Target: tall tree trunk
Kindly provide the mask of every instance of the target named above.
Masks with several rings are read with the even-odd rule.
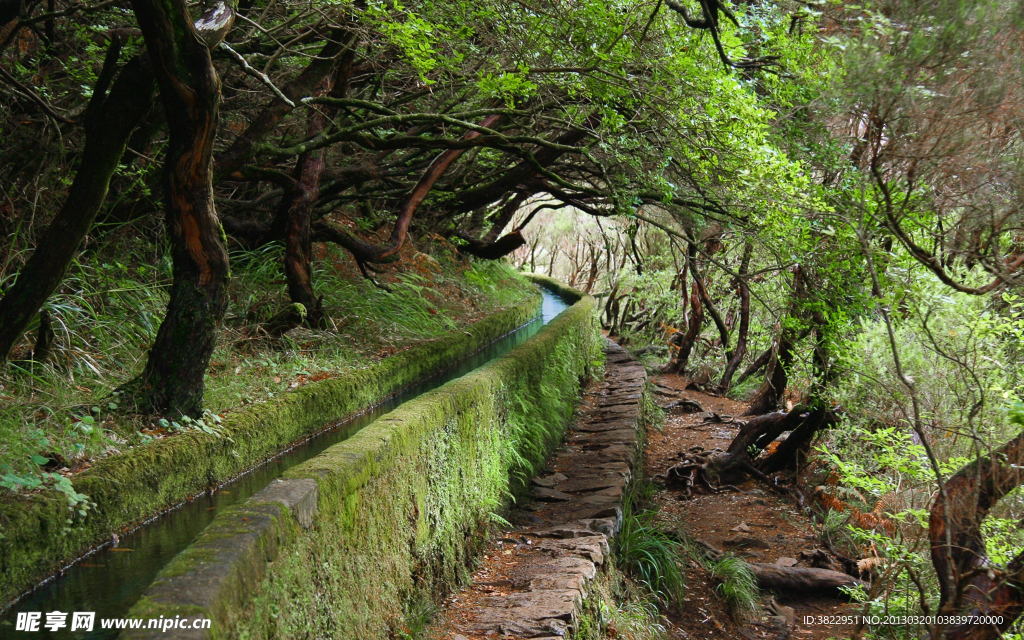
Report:
[[[689,244],[689,257],[688,262],[691,273],[705,311],[711,318],[719,332],[720,339],[727,363],[732,357],[729,347],[730,337],[729,330],[710,296],[698,270],[696,247],[695,241]]]
[[[794,272],[794,291],[787,316],[781,323],[778,340],[770,361],[765,379],[751,401],[747,411],[742,415],[759,415],[776,410],[780,404],[788,382],[788,370],[792,363],[798,334],[795,326],[799,305],[804,293],[804,283],[801,269],[798,265]]]
[[[284,271],[291,301],[305,307],[305,323],[312,327],[320,326],[323,321],[322,302],[315,296],[312,280],[312,248],[311,217],[312,209],[319,195],[321,180],[325,166],[324,149],[319,149],[301,155],[297,162],[299,175],[296,190],[288,200],[287,224],[285,234],[285,246]],[[343,56],[337,72],[329,74],[316,89],[313,95],[322,95],[334,92],[337,85],[337,97],[345,97],[352,65],[354,51],[350,46]],[[322,132],[329,122],[329,116],[320,107],[312,105],[307,122],[307,137],[313,137]]]
[[[965,616],[1000,616],[999,624],[956,624],[932,627],[932,637],[938,640],[984,640],[1002,637],[1001,632],[1009,628],[1024,611],[1024,553],[1015,557],[1003,568],[993,565],[987,556],[985,541],[981,528],[982,522],[996,504],[1009,492],[1024,483],[1024,435],[1020,435],[994,451],[963,467],[943,484],[931,509],[929,524],[931,556],[940,584],[940,604],[937,616],[953,616],[956,623]]]
[[[151,71],[140,57],[133,58],[121,71],[110,87],[122,43],[120,37],[115,35],[85,116],[85,142],[74,181],[61,209],[41,237],[32,256],[21,270],[15,283],[0,301],[0,362],[4,361],[45,302],[59,286],[106,197],[111,178],[120,162],[130,135],[152,107],[154,88]]]
[[[323,318],[321,301],[316,298],[312,283],[311,209],[319,193],[320,179],[325,164],[323,150],[318,150],[301,155],[298,160],[300,175],[297,192],[291,200],[289,208],[287,228],[285,234],[285,249],[284,268],[289,295],[292,302],[303,305],[305,312],[305,322],[312,327],[319,326]]]
[[[190,19],[186,0],[131,0],[160,89],[169,127],[169,140],[165,162],[164,191],[167,230],[171,245],[173,280],[167,312],[153,344],[141,380],[143,397],[151,410],[196,415],[202,411],[205,372],[214,349],[217,333],[227,305],[226,287],[229,270],[222,229],[213,206],[212,157],[220,99],[220,81],[213,66],[208,46],[216,46],[233,23],[233,9],[222,4],[210,8],[199,22],[218,23],[205,42]]]
[[[748,241],[745,245],[744,252],[737,275],[738,293],[740,301],[740,320],[738,328],[736,345],[728,361],[718,386],[720,393],[726,393],[730,390],[733,376],[746,355],[750,313],[750,291],[746,276],[748,272],[750,258],[752,253],[752,243]]]
[[[690,300],[690,311],[687,331],[683,337],[678,350],[668,364],[664,367],[663,372],[667,373],[680,374],[684,372],[694,345],[699,337],[701,326],[703,322],[703,308],[697,282],[693,282]]]

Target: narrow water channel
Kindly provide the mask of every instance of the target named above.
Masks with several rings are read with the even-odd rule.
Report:
[[[193,541],[214,518],[219,510],[246,500],[288,469],[318,454],[327,448],[350,437],[362,428],[406,402],[474,370],[520,345],[570,305],[562,298],[542,288],[543,299],[541,316],[502,337],[452,367],[412,386],[361,414],[339,423],[208,494],[204,494],[165,513],[122,537],[117,547],[106,547],[83,558],[59,575],[40,585],[4,612],[0,624],[0,638],[115,638],[119,631],[100,629],[99,619],[124,617],[154,579],[161,568]],[[68,626],[54,633],[44,629],[34,633],[15,632],[16,612],[42,612],[42,623],[46,621],[46,612],[68,612]],[[71,614],[76,611],[95,612],[96,623],[92,632],[69,632]]]

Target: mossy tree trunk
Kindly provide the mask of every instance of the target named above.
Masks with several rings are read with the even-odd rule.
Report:
[[[133,0],[132,4],[142,30],[167,117],[169,136],[164,176],[166,228],[171,244],[173,279],[167,312],[158,332],[141,379],[141,396],[152,410],[193,415],[202,411],[205,372],[214,348],[217,332],[227,306],[226,287],[229,270],[222,229],[213,206],[212,157],[220,99],[220,82],[210,57],[211,38],[204,40],[190,18],[185,0]],[[212,6],[203,17],[225,23],[201,35],[221,40],[233,21],[233,10],[225,5]]]

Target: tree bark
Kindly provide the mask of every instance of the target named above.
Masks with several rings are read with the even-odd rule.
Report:
[[[303,305],[306,312],[304,320],[311,327],[320,326],[323,318],[321,301],[316,298],[313,288],[312,279],[311,209],[319,193],[320,177],[324,167],[324,151],[320,149],[302,155],[298,160],[300,176],[297,192],[290,201],[287,229],[285,233],[285,249],[284,268],[289,295],[292,302]]]
[[[703,307],[712,320],[719,332],[720,340],[728,362],[732,356],[729,349],[730,336],[729,330],[709,294],[697,268],[696,244],[692,241],[689,245],[689,267]]]
[[[768,365],[774,352],[774,345],[767,349],[756,359],[749,365],[735,382],[735,386],[739,386],[749,378],[757,373],[762,369]]]
[[[746,276],[748,272],[750,258],[752,253],[753,244],[748,241],[745,245],[744,252],[737,275],[738,291],[740,302],[740,319],[737,334],[736,345],[728,362],[719,383],[719,392],[725,394],[730,390],[733,376],[746,355],[750,314],[750,291]]]
[[[312,280],[312,253],[311,212],[320,192],[321,179],[325,168],[325,149],[317,149],[300,155],[297,163],[298,175],[297,187],[288,199],[287,224],[285,234],[285,248],[284,269],[291,302],[304,306],[305,314],[303,319],[308,326],[317,327],[323,323],[322,299],[318,299],[314,292]],[[338,87],[340,97],[345,97],[353,58],[353,51],[350,46],[344,55],[338,73],[330,73],[318,86],[315,95],[331,93]],[[312,137],[322,132],[331,118],[314,104],[310,109],[307,124],[307,136]]]
[[[204,42],[190,18],[186,0],[131,0],[160,89],[169,127],[169,137],[164,173],[166,229],[170,239],[173,275],[169,304],[140,379],[142,400],[153,410],[175,414],[198,415],[202,410],[205,372],[214,348],[217,332],[227,306],[228,257],[222,239],[223,232],[213,204],[212,161],[220,98],[220,81],[213,66],[208,46],[215,46],[210,37]],[[233,9],[221,4],[209,8],[200,21],[223,38],[233,20]]]
[[[868,587],[867,583],[841,572],[818,568],[786,567],[770,564],[748,563],[761,588],[803,591],[820,591],[833,595],[840,595],[842,588]]]
[[[804,282],[801,269],[797,266],[794,273],[794,291],[787,316],[780,329],[778,341],[771,358],[765,380],[751,401],[747,411],[742,415],[758,415],[775,410],[780,404],[788,382],[788,369],[792,363],[797,336],[796,330],[792,325],[797,319],[798,305],[804,294]]]
[[[351,252],[360,265],[369,262],[386,262],[395,257],[405,241],[412,218],[416,210],[430,192],[436,182],[452,163],[462,155],[466,149],[450,149],[439,154],[429,166],[421,177],[404,203],[399,212],[388,241],[379,245],[369,243],[343,230],[338,230],[338,242]],[[499,114],[485,117],[480,126],[489,127],[500,119]],[[481,136],[480,132],[472,131],[464,134],[463,139],[468,140]]]
[[[136,57],[126,64],[110,87],[110,83],[121,48],[121,41],[118,37],[112,43],[85,116],[85,143],[75,178],[64,204],[42,236],[32,256],[21,270],[15,283],[0,301],[0,363],[6,359],[41,307],[60,285],[69,266],[90,229],[106,197],[112,175],[116,172],[131,133],[146,115],[152,106],[154,89],[151,72],[143,59]]]
[[[838,416],[832,411],[828,410],[821,404],[808,414],[785,440],[781,442],[775,451],[765,459],[759,461],[758,469],[765,474],[775,473],[787,469],[796,469],[798,462],[798,456],[805,455],[815,435],[822,430],[834,426],[838,421]]]
[[[684,336],[675,355],[665,367],[663,371],[667,373],[679,374],[683,373],[687,365],[689,356],[699,336],[703,319],[703,309],[697,283],[693,282],[690,301],[690,311],[687,331]]]
[[[506,256],[527,243],[519,230],[511,232],[492,242],[476,240],[465,236],[457,236],[467,243],[457,248],[461,253],[468,254],[486,260],[494,260]]]
[[[945,482],[931,509],[929,524],[931,556],[940,583],[940,603],[938,616],[1002,616],[1002,623],[995,625],[972,624],[937,626],[932,630],[935,640],[978,640],[998,638],[1024,612],[1024,554],[1018,555],[1004,568],[992,565],[987,556],[981,524],[992,508],[1009,492],[1024,483],[1024,435],[1019,435],[991,453],[962,468]]]

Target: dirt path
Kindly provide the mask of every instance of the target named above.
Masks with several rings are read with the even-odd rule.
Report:
[[[798,560],[797,566],[809,566],[801,557],[801,552],[821,548],[810,521],[802,515],[794,502],[771,492],[755,481],[737,487],[741,492],[724,491],[720,493],[696,492],[692,498],[671,489],[659,491],[654,498],[666,520],[676,520],[694,537],[751,562],[776,563],[781,557]],[[682,611],[671,613],[672,637],[681,639],[792,638],[803,640],[823,640],[849,637],[853,626],[829,625],[816,619],[820,616],[852,615],[858,610],[840,600],[808,594],[780,593],[774,595],[762,592],[764,604],[772,596],[779,605],[792,608],[792,620],[783,626],[781,620],[771,618],[768,612],[763,619],[745,623],[734,620],[714,590],[715,580],[701,567],[693,563],[688,567],[689,591]],[[739,430],[734,424],[704,423],[705,413],[683,414],[668,411],[663,430],[649,432],[644,457],[646,477],[654,478],[676,462],[679,454],[694,446],[725,449]],[[684,390],[687,379],[672,375],[663,375],[654,379],[656,398],[662,405],[675,396],[695,400],[706,410],[724,416],[736,416],[746,407],[741,403],[691,390]],[[816,620],[805,625],[805,616]]]

